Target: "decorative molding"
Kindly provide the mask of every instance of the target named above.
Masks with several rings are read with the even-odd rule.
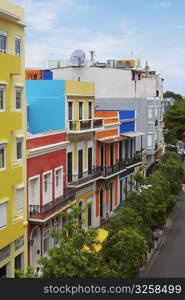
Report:
[[[60,150],[64,149],[70,144],[67,140],[67,142],[62,142],[55,144],[44,146],[37,148],[32,149],[28,149],[28,155],[27,153],[28,158],[30,158],[38,156],[49,153]]]

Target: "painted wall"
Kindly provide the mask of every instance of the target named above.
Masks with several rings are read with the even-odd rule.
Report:
[[[36,135],[33,139],[33,137],[27,137],[27,142],[26,140],[27,146],[27,150],[36,148],[53,144],[58,143],[60,143],[62,141],[66,141],[67,136],[66,132],[62,132],[64,133],[55,133],[48,134],[45,136],[40,136],[40,134],[37,138]]]
[[[48,81],[42,80],[37,80],[33,81],[28,79],[26,82],[26,96],[28,104],[28,124],[30,133],[34,134],[44,132],[51,130],[61,130],[65,129],[65,105],[64,84],[64,80],[46,80]]]
[[[58,69],[52,70],[54,79],[59,79],[72,80],[79,81],[79,77],[81,81],[95,82],[96,97],[100,98],[104,98],[108,97],[113,98],[119,98],[126,97],[124,98],[147,97],[155,97],[157,88],[162,91],[163,87],[163,82],[158,74],[151,77],[142,78],[142,80],[132,80],[132,71],[128,70],[111,68],[105,68],[91,67],[75,68],[70,67],[68,68]]]
[[[44,70],[43,73],[43,80],[52,80],[53,78],[53,73],[52,72],[48,70]]]
[[[26,104],[24,90],[24,27],[17,23],[14,23],[6,19],[6,12],[13,14],[20,18],[20,22],[24,22],[24,9],[6,0],[0,0],[0,9],[4,11],[0,20],[0,30],[7,32],[7,53],[0,53],[0,84],[5,84],[5,95],[6,103],[4,112],[0,112],[0,142],[7,141],[6,152],[6,168],[0,171],[0,181],[1,185],[0,194],[0,203],[7,199],[7,225],[0,230],[0,249],[10,245],[10,256],[0,262],[0,268],[10,262],[10,268],[9,277],[15,277],[15,257],[21,253],[24,253],[24,266],[26,269],[27,263],[27,257],[26,253],[27,249],[27,209],[26,186],[26,149],[25,145],[26,127]],[[17,199],[16,190],[18,186],[24,187],[24,208],[18,211],[16,207],[17,203]],[[23,137],[23,157],[19,163],[16,159],[16,137],[21,136]],[[18,85],[22,87],[22,108],[19,112],[15,110],[15,98],[16,88]],[[19,36],[21,39],[21,56],[15,56],[15,36]],[[14,241],[22,236],[24,237],[24,246],[16,251]]]
[[[136,99],[128,98],[129,99],[121,98],[123,99],[115,98],[114,99],[108,98],[96,98],[96,103],[99,109],[112,110],[135,110],[135,119],[136,117],[135,126],[135,130],[141,132],[145,133],[142,139],[142,147],[146,149],[149,155],[153,155],[155,151],[155,133],[159,134],[157,142],[159,149],[160,143],[163,139],[162,133],[160,127],[155,127],[155,120],[158,120],[158,124],[160,125],[160,119],[161,117],[160,112],[161,102],[159,99],[155,99],[135,98]],[[151,149],[147,149],[147,138],[147,134],[152,134],[152,145]],[[136,147],[139,151],[141,147],[141,138],[137,136],[136,141]],[[148,108],[152,108],[153,111],[152,118],[148,117]],[[159,116],[155,117],[155,109],[158,109],[158,115]]]

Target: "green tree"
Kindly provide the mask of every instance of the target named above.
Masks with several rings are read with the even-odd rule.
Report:
[[[128,277],[134,277],[138,275],[139,269],[143,263],[146,253],[146,242],[143,236],[133,229],[129,228],[126,228],[118,232],[111,232],[103,244],[101,252],[105,262],[109,267],[112,272],[111,277],[123,278]]]
[[[82,222],[78,219],[79,214],[84,211],[80,208],[72,205],[70,211],[61,213],[66,221],[62,228],[53,231],[52,236],[58,244],[55,248],[50,248],[47,253],[47,256],[41,257],[38,262],[41,267],[42,277],[45,278],[62,278],[70,277],[83,278],[92,277],[110,277],[110,271],[104,262],[102,256],[100,252],[96,251],[96,246],[100,243],[97,239],[97,229],[93,228],[86,230],[81,225]],[[26,274],[21,273],[21,277],[36,277],[36,274],[34,274],[33,269],[28,269]]]
[[[166,178],[169,183],[170,187],[170,194],[173,195],[178,195],[181,189],[183,181],[184,181],[185,175],[184,169],[180,160],[178,160],[178,158],[177,154],[172,152],[165,155],[163,159],[163,163],[159,164],[158,168],[158,172],[164,177]]]
[[[166,131],[165,138],[166,143],[175,145],[177,141],[177,140],[182,138],[182,135],[185,131],[185,113],[184,115],[185,107],[185,100],[181,95],[173,93],[174,92],[167,92],[162,96],[167,97],[173,97],[175,100],[174,104],[170,106],[168,110],[165,114],[164,116],[165,126]]]

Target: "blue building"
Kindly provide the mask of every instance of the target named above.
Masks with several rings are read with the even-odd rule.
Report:
[[[42,132],[46,132],[50,130],[61,130],[65,129],[65,93],[64,80],[26,80],[26,98],[28,106],[28,131],[33,134],[37,134]]]

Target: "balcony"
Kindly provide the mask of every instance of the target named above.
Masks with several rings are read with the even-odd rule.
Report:
[[[81,185],[83,185],[95,180],[99,177],[101,177],[101,169],[102,168],[94,166],[96,167],[92,167],[92,169],[86,172],[80,173],[76,175],[71,175],[70,177],[68,173],[68,186],[72,186],[77,187]]]
[[[102,176],[104,177],[108,177],[112,175],[115,175],[116,173],[120,173],[124,171],[125,170],[129,169],[134,165],[142,163],[142,160],[141,155],[137,155],[133,157],[133,158],[125,160],[120,160],[118,163],[108,167],[103,167],[101,168],[102,172]]]
[[[133,157],[126,160],[126,167],[131,167],[133,165],[137,164],[142,163],[142,155],[140,154],[138,154]]]
[[[43,220],[47,218],[55,213],[57,213],[62,207],[65,204],[69,201],[71,201],[75,200],[75,191],[71,190],[71,191],[68,190],[61,196],[52,201],[49,202],[43,205],[29,205],[29,217],[30,219],[34,219]]]
[[[98,128],[103,128],[103,120],[101,119],[92,119],[90,120],[80,120],[74,121],[72,120],[68,121],[68,128],[70,132],[75,133],[80,133],[84,131],[87,132],[85,131],[91,132],[89,131],[94,131]]]
[[[124,160],[120,160],[119,162],[111,166],[105,167],[101,167],[102,176],[105,177],[107,177],[115,174],[125,169],[126,169],[126,161]]]

